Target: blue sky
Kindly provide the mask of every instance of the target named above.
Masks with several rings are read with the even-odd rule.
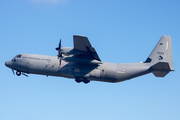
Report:
[[[1,52],[0,67],[0,120],[38,120],[40,119],[47,120],[51,119],[56,120],[70,120],[74,119],[81,120],[91,120],[96,119],[111,120],[133,120],[145,120],[160,119],[167,120],[171,119],[176,120],[180,120],[180,86],[179,73],[180,67],[179,56],[180,10],[180,1],[176,0],[146,0],[129,0],[125,1],[117,0],[112,1],[104,0],[93,0],[89,1],[77,0],[7,0],[0,0],[0,42],[1,40],[0,48]],[[62,41],[62,46],[73,47],[73,36],[74,34],[87,36],[103,62],[104,61],[118,63],[127,63],[145,61],[148,56],[162,35],[170,35],[172,39],[174,67],[175,71],[170,73],[164,78],[158,78],[151,74],[143,76],[119,83],[92,82],[86,85],[82,83],[78,84],[72,79],[56,77],[50,77],[35,75],[29,75],[29,79],[23,76],[18,77],[12,74],[12,71],[4,65],[5,61],[10,60],[16,55],[20,53],[30,53],[57,56],[56,48],[61,37]]]

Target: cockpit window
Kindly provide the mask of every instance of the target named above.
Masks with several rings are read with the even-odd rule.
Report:
[[[22,55],[17,55],[16,58],[21,58]]]
[[[17,58],[21,58],[23,56],[20,54],[16,56],[10,61],[16,62],[15,58],[16,59]]]

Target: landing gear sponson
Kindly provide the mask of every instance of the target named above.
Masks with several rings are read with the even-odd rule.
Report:
[[[78,83],[83,82],[86,84],[90,82],[91,81],[87,80],[87,78],[77,78],[74,80]]]

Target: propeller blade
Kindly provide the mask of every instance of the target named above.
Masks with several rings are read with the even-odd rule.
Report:
[[[61,49],[61,38],[59,44],[59,45],[56,49],[57,51]]]
[[[59,47],[59,52],[58,50],[59,54],[59,57],[62,57],[61,48],[61,40],[60,38]]]
[[[62,57],[60,57],[59,62],[60,65],[61,63]]]
[[[62,57],[60,57],[59,62],[60,68],[61,70],[61,65]]]
[[[61,50],[61,40],[60,38],[59,46],[59,50]]]
[[[15,75],[13,68],[12,70],[13,74]]]

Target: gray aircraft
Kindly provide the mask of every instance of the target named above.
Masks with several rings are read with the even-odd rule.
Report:
[[[6,61],[5,64],[8,67],[14,72],[16,69],[16,75],[19,76],[22,74],[26,76],[29,74],[37,74],[49,76],[53,76],[69,78],[76,79],[74,80],[78,83],[82,82],[87,83],[94,80],[95,81],[112,82],[112,83],[124,81],[133,78],[150,73],[153,73],[157,77],[163,77],[169,73],[170,71],[174,71],[173,66],[172,49],[172,45],[171,36],[163,35],[145,62],[135,63],[130,63],[120,64],[104,62],[101,61],[96,51],[91,45],[87,37],[75,35],[73,37],[74,44],[74,48],[68,47],[61,47],[61,39],[59,45],[56,49],[58,52],[57,58],[56,56],[49,56],[33,54],[19,54],[10,61]]]

